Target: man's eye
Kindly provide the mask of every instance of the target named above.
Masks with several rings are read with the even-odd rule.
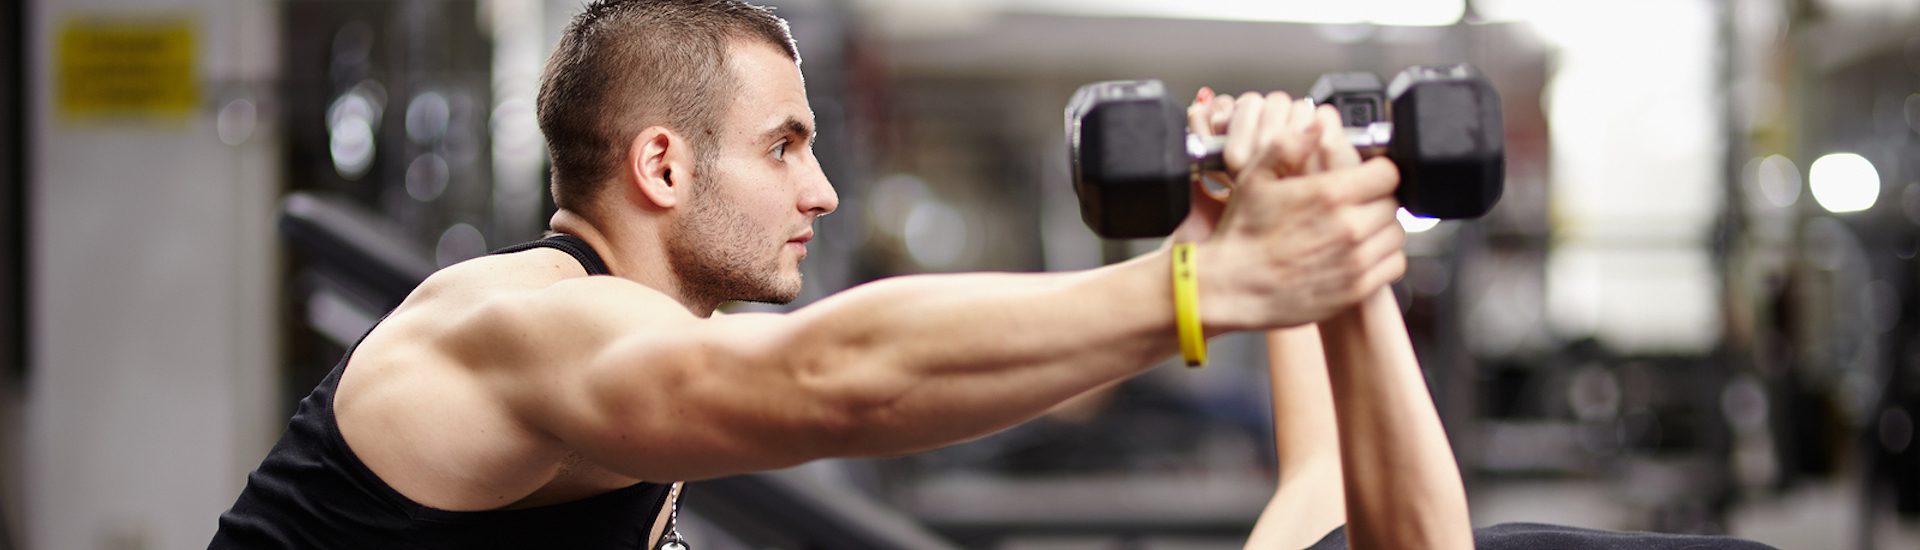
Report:
[[[784,154],[790,142],[782,141],[773,148],[772,155],[775,160],[784,160]]]

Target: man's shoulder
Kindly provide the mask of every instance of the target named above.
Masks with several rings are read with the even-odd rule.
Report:
[[[537,248],[518,252],[481,256],[452,264],[433,273],[411,293],[402,307],[413,303],[452,298],[457,302],[471,302],[473,298],[537,291],[563,281],[589,277],[584,268],[567,253],[548,248]]]
[[[609,276],[592,276],[569,254],[552,248],[535,248],[511,253],[487,255],[459,262],[436,271],[415,288],[394,312],[394,316],[408,315],[417,310],[431,310],[439,317],[454,310],[465,310],[505,301],[547,300],[577,292],[593,294],[660,294],[647,287],[625,279]]]
[[[458,356],[484,350],[483,356],[499,358],[518,356],[552,356],[557,348],[589,344],[581,339],[607,338],[643,326],[694,318],[684,307],[656,290],[630,280],[608,276],[590,276],[569,254],[551,249],[534,249],[516,253],[486,256],[461,262],[440,270],[423,282],[386,320],[380,330],[407,334],[414,343],[435,345]]]

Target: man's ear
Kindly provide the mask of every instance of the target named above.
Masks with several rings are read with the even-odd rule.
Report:
[[[670,129],[653,125],[639,132],[628,147],[625,180],[639,192],[640,197],[660,208],[667,209],[675,207],[688,191],[686,184],[691,176],[690,161],[692,153],[689,142]]]

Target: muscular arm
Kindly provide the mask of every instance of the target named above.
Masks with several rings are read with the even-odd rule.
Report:
[[[789,314],[697,318],[663,295],[631,282],[603,276],[568,280],[489,303],[447,329],[440,351],[471,367],[521,426],[618,473],[649,480],[697,479],[786,466],[821,457],[909,453],[976,437],[1035,416],[1071,396],[1140,371],[1176,351],[1169,253],[1163,250],[1116,266],[1069,274],[986,274],[903,277],[864,285]],[[1234,195],[1209,237],[1195,240],[1203,329],[1209,334],[1299,325],[1347,308],[1403,272],[1392,195],[1399,174],[1385,161],[1284,179],[1275,168],[1320,135],[1260,116],[1259,99],[1249,97],[1229,138],[1239,166]]]
[[[913,452],[981,435],[1030,418],[1074,394],[1140,371],[1177,351],[1165,254],[1154,254],[1126,263],[1081,273],[933,275],[889,279],[853,289],[787,315],[734,315],[699,320],[657,293],[626,281],[601,277],[570,280],[480,313],[468,364],[488,364],[490,384],[533,429],[547,433],[601,465],[641,479],[696,479],[786,466],[822,457]]]
[[[1473,542],[1466,497],[1454,457],[1415,357],[1392,290],[1383,288],[1354,308],[1321,323],[1321,339],[1326,352],[1337,417],[1350,548],[1472,548]]]

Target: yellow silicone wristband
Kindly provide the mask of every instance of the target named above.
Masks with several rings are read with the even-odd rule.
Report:
[[[1198,289],[1196,271],[1195,249],[1193,243],[1178,243],[1173,246],[1172,277],[1177,331],[1182,355],[1189,367],[1197,368],[1204,365],[1206,358],[1206,344],[1199,317]]]

